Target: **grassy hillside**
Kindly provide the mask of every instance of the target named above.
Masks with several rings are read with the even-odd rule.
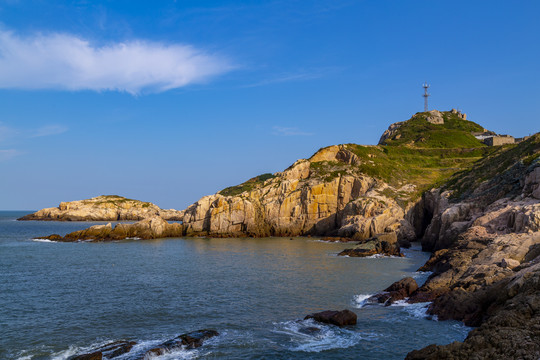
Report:
[[[395,135],[385,141],[385,145],[394,146],[408,146],[426,148],[468,148],[483,147],[487,146],[474,137],[470,132],[483,132],[484,128],[476,123],[462,119],[456,114],[449,112],[442,112],[444,120],[444,124],[432,124],[426,120],[430,113],[423,112],[415,114],[410,120],[405,122],[400,126]]]
[[[483,159],[492,157],[502,150],[498,147],[488,147],[472,135],[473,132],[483,132],[484,128],[476,123],[462,119],[456,114],[449,112],[441,112],[445,124],[432,124],[426,120],[430,113],[417,113],[408,121],[401,123],[400,127],[385,141],[384,145],[368,146],[353,144],[345,144],[344,148],[358,157],[352,165],[344,162],[336,161],[310,162],[310,178],[320,179],[324,181],[330,181],[339,176],[347,174],[356,176],[365,175],[377,178],[396,188],[409,184],[416,185],[416,192],[407,195],[408,200],[412,200],[428,189],[442,185],[456,173],[462,173],[472,168],[475,163]],[[222,190],[220,194],[227,196],[233,196],[260,186],[268,179],[272,178],[273,174],[264,174],[249,180],[245,183]],[[400,196],[397,192],[391,195]]]
[[[534,161],[540,161],[540,132],[526,140],[518,144],[506,145],[499,147],[495,147],[493,152],[483,158],[479,161],[470,169],[457,173],[449,179],[445,187],[454,191],[453,198],[462,198],[467,196],[483,182],[487,182],[498,176],[502,176],[507,171],[517,166],[520,168],[515,171],[522,172]]]

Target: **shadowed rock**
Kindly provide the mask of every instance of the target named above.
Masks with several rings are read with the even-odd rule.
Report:
[[[329,310],[321,312],[308,315],[303,320],[312,319],[318,322],[336,325],[337,326],[355,325],[357,322],[357,315],[353,312],[347,309],[340,311],[335,311]]]
[[[69,360],[102,360],[105,356],[107,359],[111,359],[127,353],[132,349],[136,342],[130,341],[115,341],[93,350],[89,353],[74,356],[69,358]]]
[[[388,306],[395,302],[395,301],[402,300],[408,297],[412,294],[418,289],[418,285],[414,279],[410,277],[407,277],[396,282],[382,292],[373,296],[368,299],[369,302],[373,302],[382,303],[386,306]]]
[[[220,334],[217,331],[209,329],[203,329],[181,335],[173,339],[171,339],[163,343],[152,349],[148,350],[145,354],[141,359],[145,359],[149,356],[163,355],[167,352],[177,349],[184,348],[193,349],[202,346],[204,341]]]

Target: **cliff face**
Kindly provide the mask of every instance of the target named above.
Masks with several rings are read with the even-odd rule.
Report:
[[[167,220],[181,220],[181,212],[174,210],[164,210],[153,204],[148,202],[144,202],[113,195],[108,196],[100,196],[89,199],[70,202],[62,202],[58,207],[50,208],[46,208],[25,216],[17,220],[43,220],[66,221],[106,221],[129,220],[140,220],[154,216],[159,216]]]
[[[412,231],[410,224],[404,218],[404,209],[397,204],[395,200],[384,195],[384,190],[399,191],[384,182],[354,171],[349,166],[359,161],[358,157],[344,145],[323,148],[307,160],[299,160],[286,170],[276,174],[271,178],[254,185],[254,189],[230,196],[219,194],[204,197],[184,211],[183,222],[188,235],[202,233],[213,236],[287,236],[313,234],[341,236],[356,236],[360,238],[367,238],[379,233],[394,231],[399,231],[402,236],[410,236]],[[336,170],[339,166],[349,167],[348,171],[333,173],[329,167],[323,176],[317,171],[322,163],[335,165]],[[410,187],[401,190],[407,195]]]

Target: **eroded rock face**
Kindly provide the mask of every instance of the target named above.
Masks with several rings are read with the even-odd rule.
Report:
[[[46,208],[25,216],[17,220],[42,220],[65,221],[106,221],[129,220],[140,220],[154,216],[159,216],[169,221],[182,220],[183,213],[174,209],[166,210],[162,209],[151,203],[128,199],[118,196],[99,196],[91,199],[68,202],[62,202],[58,207],[50,208]]]
[[[534,194],[539,185],[537,175],[540,164],[534,162],[526,168],[522,163],[517,163],[506,171],[472,188],[458,201],[448,201],[448,194],[440,193],[433,206],[433,220],[426,230],[423,242],[424,248],[436,250],[430,259],[420,270],[434,271],[426,283],[410,296],[409,302],[433,301],[428,311],[438,316],[439,320],[454,319],[479,328],[472,331],[463,343],[457,342],[444,346],[432,346],[410,353],[406,359],[453,359],[457,358],[498,359],[514,358],[527,359],[537,359],[540,355],[540,328],[538,324],[540,320],[540,230],[539,225],[540,203]]]
[[[360,239],[368,238],[384,232],[397,232],[399,237],[410,238],[415,236],[410,224],[404,217],[404,210],[392,199],[381,194],[388,186],[382,182],[367,176],[341,173],[334,177],[326,178],[312,175],[312,167],[321,162],[334,162],[344,164],[356,164],[359,160],[356,155],[343,146],[330,146],[319,151],[308,160],[299,160],[283,172],[274,174],[274,178],[267,180],[260,186],[235,196],[225,196],[218,194],[203,197],[184,211],[183,222],[187,235],[230,236],[280,236],[317,235],[347,237],[356,236]]]
[[[178,223],[169,223],[157,215],[140,221],[133,224],[118,224],[113,228],[111,224],[103,225],[96,225],[84,230],[76,231],[63,236],[55,234],[41,238],[56,241],[66,242],[85,241],[103,241],[120,240],[130,238],[147,239],[151,239],[171,237],[182,237],[184,233],[184,227]]]
[[[312,319],[318,322],[330,324],[338,326],[356,325],[357,321],[357,315],[353,312],[346,309],[341,311],[337,311],[329,310],[321,312],[308,315],[303,320]]]
[[[490,359],[526,359],[537,360],[540,356],[540,301],[540,258],[537,258],[524,266],[521,270],[481,291],[473,293],[462,291],[462,295],[456,294],[444,298],[445,305],[451,309],[461,310],[460,316],[464,315],[474,319],[480,326],[470,332],[465,341],[442,346],[432,345],[420,350],[413,351],[405,358],[410,360],[429,359],[455,359],[459,358]]]

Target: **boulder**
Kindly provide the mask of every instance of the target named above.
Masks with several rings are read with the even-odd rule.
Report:
[[[414,279],[410,277],[407,277],[396,282],[384,290],[384,292],[375,295],[369,298],[367,302],[373,302],[382,303],[386,306],[390,305],[396,301],[405,299],[414,293],[418,289],[418,285]]]
[[[329,310],[321,312],[308,315],[303,320],[312,319],[318,322],[330,324],[342,327],[348,325],[356,325],[357,321],[357,315],[353,312],[346,309],[341,311],[337,311]]]
[[[339,256],[360,257],[372,256],[378,254],[392,256],[403,256],[400,251],[400,247],[398,242],[396,233],[389,233],[385,234],[380,234],[375,237],[365,240],[361,242],[353,248],[344,250],[338,254]]]
[[[119,356],[130,352],[134,345],[137,343],[133,341],[126,341],[122,340],[109,343],[91,351],[90,353],[82,354],[70,357],[69,360],[102,360],[104,357],[108,359],[112,359]]]
[[[147,351],[141,360],[147,358],[151,356],[156,356],[163,355],[170,351],[180,348],[184,347],[190,349],[198,348],[203,345],[204,341],[220,334],[217,331],[209,329],[204,329],[180,335],[177,337],[164,342],[156,347],[151,349]]]

